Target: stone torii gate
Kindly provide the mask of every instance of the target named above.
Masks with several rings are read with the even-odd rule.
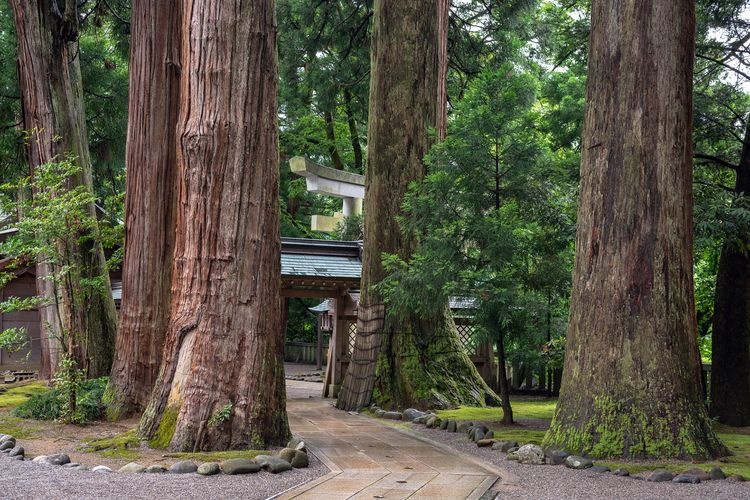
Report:
[[[343,199],[343,208],[341,213],[337,213],[333,216],[313,215],[311,221],[311,230],[331,233],[343,219],[351,215],[358,215],[362,213],[362,206],[365,193],[365,176],[320,165],[300,156],[296,156],[289,160],[290,169],[292,173],[306,178],[307,191],[310,192]]]

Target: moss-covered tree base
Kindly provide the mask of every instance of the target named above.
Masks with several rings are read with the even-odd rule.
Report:
[[[668,458],[699,459],[714,458],[730,454],[726,448],[715,435],[705,412],[692,412],[688,410],[694,406],[686,401],[680,400],[654,404],[651,398],[646,405],[644,401],[630,400],[615,400],[607,396],[597,396],[589,405],[582,401],[580,406],[569,405],[564,409],[558,409],[543,443],[546,447],[565,450],[571,453],[585,452],[593,457],[640,458]],[[583,408],[591,408],[589,413]]]
[[[383,334],[382,348],[378,360],[373,401],[384,407],[406,408],[410,407],[447,409],[459,406],[499,406],[501,401],[482,378],[460,342],[456,328],[446,311],[439,324],[411,319],[404,320],[388,319]]]

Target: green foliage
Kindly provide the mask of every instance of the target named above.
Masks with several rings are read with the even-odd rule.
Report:
[[[76,390],[76,402],[74,411],[70,413],[69,406],[72,382],[66,382],[56,383],[54,388],[35,395],[17,407],[13,412],[14,416],[25,419],[46,420],[59,420],[72,423],[82,424],[88,422],[102,419],[106,408],[102,402],[102,397],[107,384],[107,377],[82,381]]]
[[[343,219],[338,225],[334,234],[334,238],[345,241],[357,241],[363,239],[364,229],[364,217],[361,213],[357,215],[351,215]]]
[[[214,427],[218,426],[222,423],[229,421],[231,419],[233,406],[232,403],[228,403],[222,407],[214,413],[208,421],[208,425]]]
[[[60,413],[59,419],[66,423],[71,423],[80,424],[84,423],[83,416],[77,407],[78,394],[81,388],[84,379],[84,375],[83,371],[79,369],[75,360],[71,356],[64,355],[61,359],[53,380],[56,389],[58,393],[58,402]]]

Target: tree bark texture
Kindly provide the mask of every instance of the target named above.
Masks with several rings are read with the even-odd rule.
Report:
[[[180,2],[157,2],[135,0],[132,5],[131,25],[130,88],[128,135],[126,159],[127,163],[125,223],[125,253],[123,271],[123,294],[120,311],[120,321],[113,367],[107,394],[108,417],[112,419],[124,418],[142,411],[147,403],[159,371],[164,340],[169,318],[176,204],[176,128],[179,111],[180,51]]]
[[[692,80],[695,22],[693,0],[593,0],[576,253],[563,382],[557,409],[544,445],[589,452],[592,456],[659,457],[712,457],[727,452],[711,428],[702,397],[692,277]]]
[[[139,430],[154,445],[180,450],[211,450],[252,447],[256,449],[283,444],[288,436],[283,368],[284,335],[281,330],[279,209],[278,202],[277,95],[276,26],[273,0],[234,1],[230,10],[221,0],[199,1],[185,0],[182,18],[182,67],[177,159],[178,196],[171,308],[160,372]]]
[[[711,402],[712,415],[724,424],[734,426],[750,426],[750,256],[747,251],[750,246],[750,238],[746,237],[724,241],[718,268],[714,309],[712,341]],[[743,146],[736,174],[735,194],[750,195],[750,127],[747,127]]]
[[[32,174],[39,165],[64,160],[70,153],[81,171],[69,181],[69,188],[84,186],[92,193],[92,174],[88,144],[77,42],[78,32],[77,6],[74,0],[55,2],[48,0],[11,0],[18,45],[19,81],[22,97],[24,128],[28,134],[28,156]],[[48,376],[55,371],[62,337],[71,335],[71,354],[90,377],[108,375],[111,367],[116,326],[116,314],[102,247],[96,239],[84,238],[84,234],[73,232],[68,240],[59,244],[60,251],[76,274],[65,287],[40,278],[59,271],[56,265],[43,263],[37,266],[38,292],[53,304],[42,308],[42,330],[43,374]],[[81,288],[81,279],[90,279],[103,275],[106,292],[89,294]],[[95,206],[91,202],[87,209],[92,218],[96,216]]]
[[[461,345],[447,305],[438,316],[430,318],[397,318],[388,314],[382,298],[372,287],[385,277],[381,261],[383,253],[394,253],[408,260],[417,243],[401,232],[396,217],[402,213],[401,204],[410,182],[422,179],[426,173],[423,158],[437,137],[444,137],[446,108],[445,77],[448,0],[422,0],[411,2],[376,0],[374,7],[374,21],[371,48],[371,75],[369,105],[368,156],[366,179],[364,246],[361,299],[358,311],[358,327],[352,359],[343,382],[337,405],[341,409],[353,410],[364,407],[373,399],[382,405],[393,406],[447,407],[460,404],[484,405],[486,397],[496,400],[496,396],[483,381]]]

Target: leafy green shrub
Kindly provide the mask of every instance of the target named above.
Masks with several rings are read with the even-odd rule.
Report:
[[[76,410],[78,414],[77,423],[84,423],[89,421],[98,420],[104,418],[105,406],[101,400],[108,381],[107,376],[83,382],[78,393]],[[17,417],[41,420],[56,420],[62,418],[61,393],[58,387],[46,392],[35,396],[17,407],[12,413]]]

